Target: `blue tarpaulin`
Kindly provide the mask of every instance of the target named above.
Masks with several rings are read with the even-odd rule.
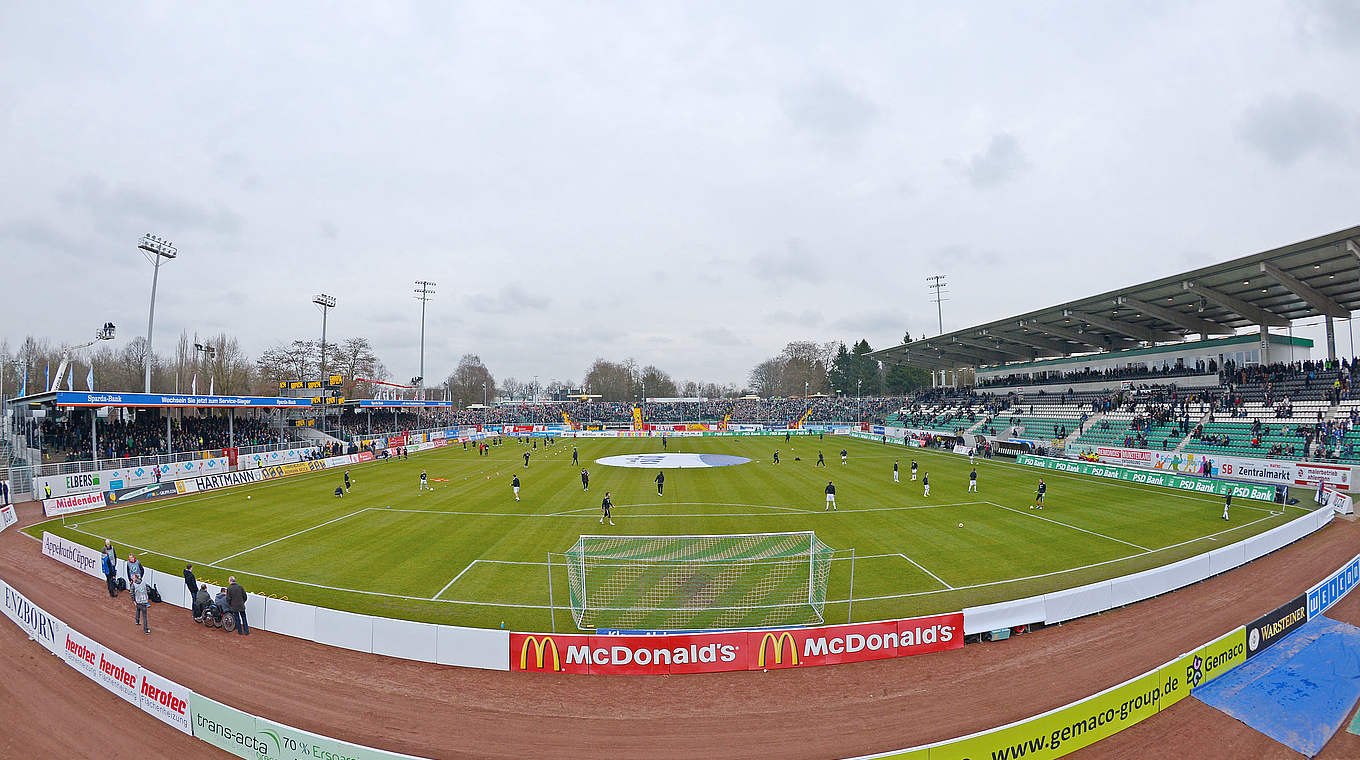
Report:
[[[1260,654],[1194,692],[1193,696],[1308,757],[1315,756],[1342,725],[1360,696],[1360,628],[1320,615]]]

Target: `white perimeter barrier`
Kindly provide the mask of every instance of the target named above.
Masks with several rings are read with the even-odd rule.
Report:
[[[963,609],[965,634],[974,634],[1038,622],[1053,624],[1105,611],[1157,596],[1223,573],[1285,546],[1327,525],[1335,513],[1330,509],[1319,509],[1265,532],[1217,549],[1164,566],[1109,580],[1021,599],[967,608]]]
[[[163,677],[75,630],[36,605],[0,578],[4,614],[31,638],[70,666],[125,701],[179,731],[195,737],[245,760],[314,760],[318,758],[344,758],[348,760],[398,760],[412,757],[344,742],[269,721],[206,698],[181,685]]]
[[[247,619],[250,627],[347,649],[445,665],[500,670],[509,670],[509,631],[423,623],[354,613],[250,594],[247,601]],[[101,554],[96,550],[45,531],[42,544],[43,554],[102,581]],[[146,580],[157,588],[166,604],[188,609],[192,604],[182,576],[146,568]],[[126,578],[126,559],[118,560],[118,577]],[[220,587],[208,585],[209,593],[214,596]]]

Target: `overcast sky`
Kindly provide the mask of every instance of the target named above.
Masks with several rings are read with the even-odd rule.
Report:
[[[369,336],[397,379],[417,374],[419,318],[412,280],[438,282],[426,325],[426,376],[442,379],[463,352],[479,353],[498,377],[579,379],[592,359],[633,357],[687,379],[742,382],[751,366],[794,339],[867,339],[877,349],[937,328],[925,275],[949,275],[946,331],[1267,249],[1360,223],[1360,4],[1354,1],[1102,3],[792,3],[235,3],[6,3],[0,10],[0,178],[0,257],[5,282],[0,331],[13,344],[27,332],[74,342],[108,319],[120,325],[119,344],[145,332],[151,268],[135,248],[146,231],[174,240],[182,255],[161,270],[154,344],[167,353],[180,329],[236,333],[252,355],[277,342],[320,334],[315,292],[336,296],[329,336]]]

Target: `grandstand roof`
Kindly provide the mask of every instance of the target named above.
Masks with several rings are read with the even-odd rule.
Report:
[[[1346,318],[1360,307],[1360,225],[1326,235],[1217,264],[873,352],[871,356],[884,362],[936,369],[974,367],[1175,342],[1193,334],[1205,337],[1234,334],[1237,329],[1260,326],[1286,327],[1294,320],[1319,316]]]

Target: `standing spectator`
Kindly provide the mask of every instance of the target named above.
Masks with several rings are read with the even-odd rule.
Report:
[[[129,554],[126,566],[126,572],[127,582],[130,588],[133,581],[134,577],[141,577],[145,575],[145,571],[142,565],[137,559],[135,555]]]
[[[249,631],[246,610],[247,593],[234,576],[230,576],[226,593],[230,610],[235,618],[237,634],[248,635]]]
[[[143,581],[143,577],[139,574],[133,576],[129,589],[133,598],[136,610],[135,624],[142,624],[145,634],[150,634],[149,619],[149,586]]]
[[[105,546],[101,562],[101,568],[106,578],[108,591],[111,598],[116,598],[118,594],[116,574],[116,564],[117,560],[116,553],[110,541],[106,540]]]
[[[0,480],[0,506],[8,506],[10,503],[10,494],[8,480]]]
[[[195,619],[199,618],[201,614],[201,609],[198,605],[195,599],[198,588],[195,575],[193,572],[191,563],[188,563],[184,571],[184,577],[185,583],[188,589],[191,602],[192,614]]]

